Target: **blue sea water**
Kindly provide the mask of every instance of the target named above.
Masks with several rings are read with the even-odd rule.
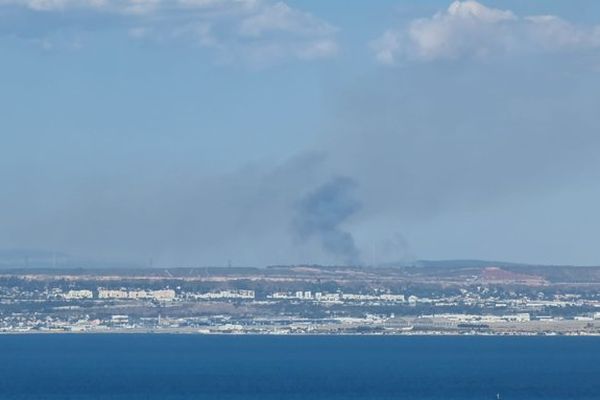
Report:
[[[540,399],[600,399],[600,338],[570,337],[391,337],[369,336],[230,336],[172,335],[87,335],[18,335],[0,336],[0,399],[85,399],[226,399],[231,400],[254,399],[461,399],[494,400],[499,392],[503,400]]]

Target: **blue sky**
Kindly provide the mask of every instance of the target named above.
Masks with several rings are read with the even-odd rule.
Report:
[[[394,1],[144,0],[0,0],[0,188],[0,249],[28,248],[67,252],[78,257],[171,265],[258,265],[282,263],[376,263],[417,259],[480,258],[538,263],[600,264],[595,237],[600,215],[596,210],[600,198],[599,175],[600,3],[592,1]]]

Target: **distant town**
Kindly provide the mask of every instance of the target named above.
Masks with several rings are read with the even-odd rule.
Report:
[[[497,265],[491,264],[471,265],[466,262],[402,267],[370,267],[280,266],[261,268],[86,269],[30,269],[0,269],[0,333],[99,333],[103,332],[128,333],[265,334],[475,335],[600,335],[600,267],[569,267]]]

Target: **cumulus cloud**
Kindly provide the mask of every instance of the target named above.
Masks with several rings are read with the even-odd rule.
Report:
[[[421,18],[411,21],[408,25],[401,28],[389,29],[371,43],[376,59],[382,64],[393,64],[400,60],[430,61],[443,59],[480,58],[498,54],[536,52],[553,52],[569,50],[600,48],[600,26],[585,27],[574,24],[556,16],[548,15],[519,16],[511,11],[488,7],[473,0],[453,1],[447,9],[428,18]]]
[[[310,14],[294,9],[283,3],[276,3],[264,7],[260,12],[245,18],[240,25],[240,32],[244,35],[254,37],[259,37],[268,32],[281,31],[302,35],[311,36],[316,34],[327,35],[334,32],[334,28],[330,25],[316,18]]]
[[[53,30],[67,30],[73,26],[85,26],[84,16],[104,19],[103,27],[111,27],[111,23],[118,27],[126,26],[131,38],[139,40],[150,40],[163,43],[175,40],[187,41],[200,47],[214,50],[221,61],[248,61],[259,64],[267,64],[289,58],[308,60],[331,57],[336,54],[338,47],[335,37],[336,28],[312,14],[292,7],[285,3],[267,0],[54,0],[0,0],[0,7],[10,8],[14,11],[11,18],[23,18],[23,23],[18,25],[24,30],[41,15],[50,20],[54,18],[56,23],[49,24]],[[45,32],[49,37],[54,32]],[[22,32],[9,32],[18,34]]]

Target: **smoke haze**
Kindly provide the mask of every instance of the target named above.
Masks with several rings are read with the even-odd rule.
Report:
[[[299,202],[295,218],[293,223],[294,231],[300,239],[304,241],[314,238],[318,240],[324,249],[347,264],[355,265],[360,263],[359,251],[352,235],[340,226],[360,209],[360,203],[351,195],[355,185],[354,181],[347,177],[335,177],[310,193]]]
[[[37,249],[91,259],[159,265],[253,265],[311,263],[330,264],[374,264],[417,259],[472,258],[555,264],[598,264],[596,228],[600,224],[598,175],[600,170],[599,56],[592,30],[579,21],[557,25],[535,25],[516,10],[506,13],[469,3],[441,7],[437,18],[429,6],[409,6],[394,27],[374,20],[344,47],[331,45],[338,31],[333,24],[322,25],[306,14],[286,13],[288,19],[298,15],[320,29],[310,35],[302,30],[270,31],[268,43],[253,37],[252,57],[264,56],[266,69],[217,63],[202,49],[214,47],[222,55],[233,42],[237,58],[248,52],[237,30],[197,48],[117,39],[119,31],[85,33],[89,41],[81,49],[48,51],[22,45],[20,37],[6,36],[1,74],[0,163],[0,249]],[[444,34],[445,46],[428,47],[427,37]],[[544,5],[530,1],[527,8],[544,15]],[[553,47],[550,35],[563,35],[560,48]],[[527,40],[515,50],[510,45],[523,34]],[[228,13],[227,28],[235,26],[235,15]],[[505,33],[510,41],[497,39]],[[534,23],[553,24],[551,19]]]

